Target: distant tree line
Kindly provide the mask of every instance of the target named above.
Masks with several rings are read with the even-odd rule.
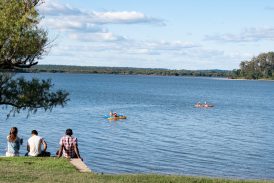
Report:
[[[242,61],[240,64],[240,69],[234,70],[233,69],[231,78],[236,78],[255,79],[269,79],[273,80],[274,78],[274,52],[270,52],[266,53],[262,53],[257,56],[258,57],[254,57],[249,61]]]
[[[221,70],[176,70],[164,69],[158,68],[160,69],[148,68],[142,68],[120,67],[106,67],[84,66],[78,66],[58,65],[37,65],[29,69],[25,69],[22,71],[27,72],[39,72],[64,73],[77,73],[98,74],[112,74],[133,75],[149,75],[170,76],[193,76],[214,77],[230,77],[231,73],[231,71]]]
[[[250,61],[242,61],[239,66],[239,69],[229,70],[220,70],[216,69],[210,70],[176,70],[157,68],[142,68],[120,67],[107,67],[85,66],[81,66],[59,65],[36,65],[30,68],[19,70],[22,72],[40,72],[63,73],[76,73],[99,74],[111,74],[134,75],[148,75],[171,76],[178,76],[217,77],[222,77],[234,79],[265,79],[274,80],[274,52],[269,52],[267,53],[260,53],[257,57],[253,57]]]

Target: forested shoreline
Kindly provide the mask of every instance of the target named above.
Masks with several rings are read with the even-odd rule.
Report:
[[[239,66],[239,69],[227,70],[211,69],[213,70],[187,70],[183,69],[181,70],[158,68],[144,68],[122,67],[114,67],[92,66],[87,66],[65,65],[36,65],[29,68],[13,69],[12,72],[20,72],[37,73],[41,72],[56,73],[72,73],[95,74],[110,74],[133,75],[146,75],[169,76],[182,76],[205,77],[219,77],[233,79],[247,79],[254,80],[261,79],[270,80],[274,80],[274,52],[269,52],[267,53],[262,53],[248,61],[242,61]]]
[[[176,70],[157,68],[142,68],[120,67],[107,67],[85,66],[57,65],[37,65],[27,69],[20,70],[20,72],[49,72],[54,73],[58,72],[63,73],[76,73],[99,74],[111,74],[134,75],[148,75],[171,76],[184,76],[207,77],[221,77],[235,79],[259,79],[274,80],[274,52],[270,52],[266,53],[262,53],[248,61],[242,61],[239,66],[239,69],[229,70],[220,70],[216,69],[210,70]]]
[[[193,76],[214,77],[230,77],[231,75],[231,71],[223,70],[175,70],[156,68],[142,68],[120,67],[107,67],[85,66],[80,66],[60,65],[37,65],[29,69],[20,70],[19,72],[40,72],[61,73],[76,73],[97,74],[111,74],[132,75],[149,75],[170,76]]]

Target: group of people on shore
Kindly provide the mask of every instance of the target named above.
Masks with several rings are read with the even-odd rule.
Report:
[[[59,144],[60,146],[59,150],[56,153],[57,157],[61,157],[62,156],[68,158],[78,158],[82,159],[79,152],[78,146],[78,142],[77,138],[73,136],[73,132],[71,129],[67,129],[65,133],[65,136],[61,137]],[[47,144],[44,138],[40,137],[38,134],[37,130],[32,130],[31,135],[27,142],[27,152],[24,156],[42,157],[51,156],[51,152],[47,152]],[[7,143],[6,156],[9,157],[19,156],[19,150],[23,143],[23,139],[21,139],[18,135],[18,131],[17,127],[12,127],[10,130],[9,134],[7,137]],[[42,147],[43,145],[43,149],[42,151]]]

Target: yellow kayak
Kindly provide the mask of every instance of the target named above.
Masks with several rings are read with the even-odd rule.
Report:
[[[113,120],[126,119],[128,117],[124,116],[119,116],[115,117],[111,117],[107,118],[109,120]]]

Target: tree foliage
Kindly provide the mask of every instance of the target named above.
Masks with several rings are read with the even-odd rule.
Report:
[[[0,105],[8,105],[12,107],[11,113],[18,113],[22,110],[27,110],[30,112],[36,112],[39,107],[45,110],[52,110],[52,108],[58,105],[64,106],[68,99],[67,100],[68,93],[64,91],[60,90],[54,92],[50,91],[53,85],[50,80],[41,80],[41,81],[37,79],[27,80],[22,77],[12,79],[16,76],[12,76],[6,73],[0,75]]]
[[[64,106],[68,100],[68,93],[62,90],[52,91],[53,85],[50,80],[42,80],[34,79],[28,80],[21,77],[17,77],[9,72],[24,68],[29,68],[37,64],[39,59],[48,51],[49,42],[47,32],[39,27],[40,17],[36,7],[43,2],[40,0],[0,0],[0,81],[0,105],[7,106],[11,106],[11,113],[18,113],[22,110],[26,110],[30,112],[35,112],[40,108],[45,110],[49,110],[58,105]]]
[[[40,59],[47,50],[48,43],[47,32],[39,27],[38,26],[40,19],[38,11],[36,10],[36,6],[42,2],[38,0],[0,0],[0,69],[5,69],[28,68],[37,64],[37,59]]]
[[[254,57],[249,61],[242,61],[240,64],[240,69],[238,70],[234,70],[234,72],[233,72],[235,77],[240,77],[248,79],[274,79],[274,52],[270,52],[266,53],[262,53],[257,56],[258,57]]]

